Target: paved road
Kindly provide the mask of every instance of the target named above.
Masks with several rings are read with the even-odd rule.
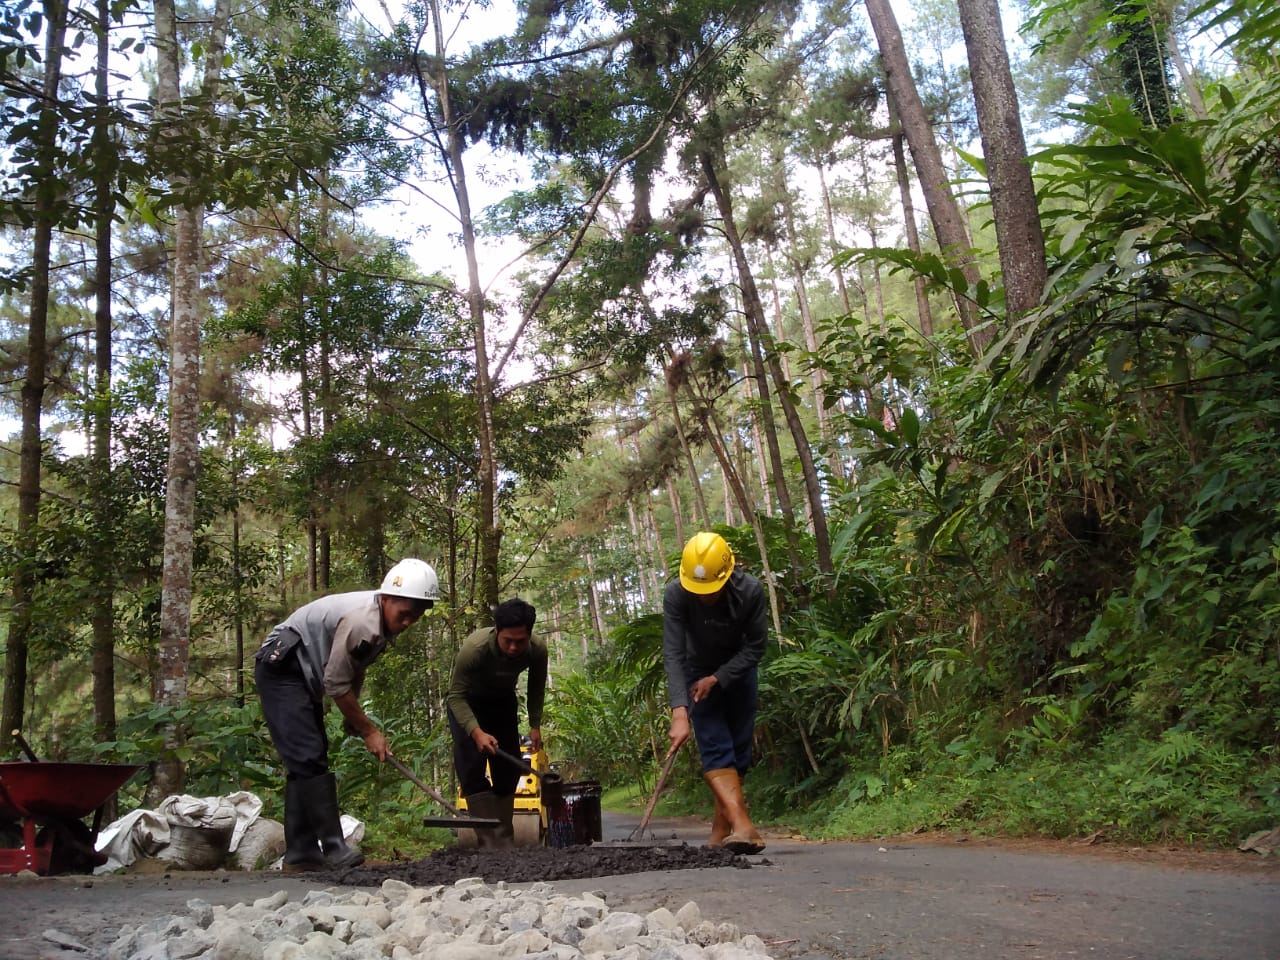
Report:
[[[743,871],[695,871],[613,878],[607,886],[612,901],[624,898],[634,909],[696,901],[706,916],[727,919],[777,945],[774,956],[886,958],[918,960],[977,960],[1087,957],[1114,960],[1280,960],[1280,863],[1262,864],[1254,854],[1239,854],[1241,872],[1119,862],[1090,855],[1024,853],[976,840],[960,843],[817,843],[771,840],[757,867]],[[590,881],[560,883],[570,889],[591,889]],[[671,834],[700,837],[677,825]]]
[[[555,883],[564,892],[603,891],[614,909],[644,911],[662,905],[675,909],[692,899],[707,919],[732,922],[770,942],[773,957],[790,959],[871,958],[890,960],[1016,960],[1072,958],[1099,960],[1280,960],[1280,863],[1263,863],[1254,855],[1240,854],[1240,869],[1184,869],[1084,855],[1027,853],[984,842],[813,843],[774,838],[749,869],[676,871]],[[40,935],[55,927],[100,951],[124,924],[182,910],[187,899],[197,896],[213,903],[247,902],[282,888],[299,895],[309,887],[306,879],[269,874],[174,874],[93,878],[0,879],[0,960],[35,960],[76,956],[53,949]],[[652,836],[700,839],[706,825],[658,820]],[[626,838],[631,822],[606,818],[605,840]]]

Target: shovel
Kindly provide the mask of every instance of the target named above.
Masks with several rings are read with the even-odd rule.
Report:
[[[394,756],[388,755],[387,761],[403,775],[449,812],[452,817],[423,817],[422,821],[425,826],[470,828],[475,829],[490,829],[499,827],[502,822],[495,818],[482,818],[465,816],[453,806],[436,790],[417,777],[409,768]]]
[[[657,802],[670,774],[680,747],[676,747],[669,750],[654,789],[639,825],[623,840],[612,840],[603,845],[611,847],[647,847],[682,846],[685,842],[673,837],[667,840],[653,838],[643,839]]]
[[[543,805],[560,800],[563,795],[563,778],[560,774],[553,771],[538,771],[519,757],[509,753],[500,748],[495,748],[495,754],[515,766],[526,774],[535,776],[540,782],[540,792]]]
[[[679,749],[678,745],[669,750],[659,777],[642,819],[637,827],[628,837],[628,841],[635,841],[644,834],[656,805],[657,801],[673,767]]]

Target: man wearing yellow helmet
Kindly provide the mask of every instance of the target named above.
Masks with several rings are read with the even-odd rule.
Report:
[[[699,748],[705,778],[715,798],[715,812],[708,846],[725,846],[739,853],[759,853],[766,845],[749,818],[741,783],[750,764],[758,691],[758,665],[765,648],[768,620],[764,587],[757,578],[735,568],[735,558],[726,541],[718,534],[702,531],[689,540],[682,553],[679,575],[665,586],[663,601],[664,627],[663,650],[672,716],[669,737],[674,750],[693,735]]]

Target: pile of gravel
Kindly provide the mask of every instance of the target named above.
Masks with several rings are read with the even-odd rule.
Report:
[[[298,903],[290,903],[286,890],[246,905],[214,906],[198,898],[188,901],[188,914],[159,918],[135,929],[124,928],[107,953],[109,960],[432,960],[579,960],[760,960],[769,956],[762,941],[754,935],[741,936],[736,925],[703,920],[696,903],[688,902],[674,914],[662,907],[645,915],[610,910],[601,894],[561,895],[547,882],[515,890],[474,877],[424,889],[389,878],[376,890],[312,890]]]

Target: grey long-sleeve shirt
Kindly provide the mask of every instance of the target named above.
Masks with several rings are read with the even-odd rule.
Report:
[[[676,577],[666,585],[663,598],[663,653],[671,708],[690,706],[689,688],[697,679],[714,674],[720,687],[729,687],[758,664],[765,650],[768,627],[767,603],[763,584],[755,577],[736,569],[712,605],[703,604],[699,597],[685,590]]]
[[[357,591],[321,597],[297,609],[277,629],[291,629],[301,637],[299,661],[313,696],[319,700],[323,694],[334,697],[347,693],[359,694],[368,667],[384,652],[396,635],[384,633],[380,605],[377,591]]]

